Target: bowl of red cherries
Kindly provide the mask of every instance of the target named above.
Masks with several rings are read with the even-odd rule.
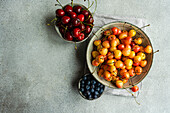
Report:
[[[62,7],[62,9],[57,9],[56,11],[56,15],[55,28],[61,38],[68,42],[74,42],[79,43],[84,41],[89,37],[92,32],[93,26],[94,21],[92,13],[89,10],[89,8],[87,8],[83,5],[73,3],[75,4],[68,4]]]

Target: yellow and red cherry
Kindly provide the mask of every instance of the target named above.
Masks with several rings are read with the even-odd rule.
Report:
[[[119,80],[116,81],[116,86],[119,88],[123,88],[123,81]]]
[[[108,70],[111,72],[112,72],[116,71],[116,67],[114,66],[110,66]]]
[[[64,11],[67,13],[74,11],[73,10],[72,6],[68,5],[67,5],[64,7]]]
[[[108,37],[108,41],[109,39],[110,41],[116,39],[116,36],[114,35],[109,35]]]
[[[101,48],[99,51],[100,54],[103,55],[107,55],[108,51],[108,49],[106,48]]]
[[[115,50],[114,53],[115,58],[117,59],[121,58],[122,52],[119,50]]]
[[[104,57],[105,62],[107,59],[107,55],[103,55]]]
[[[131,49],[136,53],[140,51],[140,47],[137,45],[136,45]]]
[[[109,52],[108,51],[107,58],[109,59],[113,59],[114,57],[113,53]]]
[[[152,47],[149,45],[143,50],[147,53],[151,53],[152,51]]]
[[[110,48],[110,44],[108,40],[107,40],[103,42],[102,45],[102,46],[106,48]]]
[[[80,33],[77,39],[80,41],[82,41],[83,40],[85,36],[84,33]]]
[[[121,40],[127,37],[128,36],[126,32],[122,32],[119,36],[120,41]]]
[[[116,27],[115,27],[111,28],[111,29],[113,33],[113,35],[117,35],[118,33],[118,28]]]
[[[138,55],[134,57],[134,62],[136,63],[140,63],[142,59],[140,55],[139,57]]]
[[[132,66],[126,66],[127,71],[128,70],[132,69]]]
[[[96,61],[100,63],[103,63],[104,61],[104,55],[100,55],[96,57]]]
[[[140,46],[140,52],[145,52],[144,49],[144,47],[142,46]]]
[[[126,59],[124,62],[125,65],[128,66],[132,66],[133,65],[133,61],[130,59]]]
[[[122,61],[120,60],[119,60],[115,62],[115,67],[118,68],[123,68],[124,65]]]
[[[94,59],[92,62],[92,65],[95,66],[99,66],[100,63],[98,62]]]
[[[121,34],[121,29],[118,29],[117,34],[117,35]]]
[[[107,61],[107,65],[112,66],[114,66],[115,60],[113,59],[111,59]]]
[[[111,72],[111,75],[116,77],[118,72],[116,69],[115,71]]]
[[[141,56],[142,61],[143,60],[147,57],[146,56],[143,52],[139,52],[138,54],[137,52],[137,56]]]
[[[121,69],[119,73],[122,77],[124,75],[122,74],[128,71],[126,69],[122,69],[122,71]]]
[[[130,76],[128,72],[124,72],[122,76],[123,79],[129,79],[130,77]]]
[[[123,43],[126,45],[127,45],[131,44],[132,38],[130,37],[125,37],[127,38],[123,39]]]
[[[115,52],[113,51],[117,50],[117,47],[113,46],[112,48],[112,45],[109,49],[110,52]]]
[[[136,92],[140,89],[139,88],[138,86],[134,86],[130,89],[134,92]]]
[[[110,30],[106,30],[105,32],[104,30],[104,35],[108,36],[111,35],[111,31]]]
[[[61,19],[62,24],[66,24],[69,23],[70,19],[70,17],[68,16],[63,16]]]
[[[120,43],[120,41],[117,37],[116,40],[118,44],[117,45],[121,44]]]
[[[140,66],[143,67],[145,67],[147,65],[147,61],[145,60],[144,60],[140,62]]]
[[[81,6],[74,6],[73,9],[76,13],[80,13],[82,8]]]
[[[133,66],[139,66],[140,65],[139,61],[138,63],[135,63],[134,61]]]
[[[135,67],[135,71],[136,75],[140,75],[142,72],[142,68],[140,66],[136,66],[138,67]]]
[[[118,48],[119,50],[123,50],[125,48],[124,44],[120,44],[119,46],[118,44]]]
[[[95,46],[99,46],[101,44],[101,40],[95,40],[94,43]]]
[[[112,77],[110,72],[109,71],[105,71],[104,73],[104,77],[107,81],[111,81],[112,80],[111,76]]]
[[[78,28],[74,28],[73,31],[73,36],[77,38],[79,37],[80,33],[80,29]]]
[[[65,15],[65,12],[61,9],[57,9],[56,11],[56,15],[57,17],[61,17]]]
[[[99,52],[97,51],[92,51],[92,57],[95,58],[99,55]]]
[[[84,21],[84,16],[85,15],[81,14],[76,17],[82,22]]]
[[[118,44],[117,40],[115,39],[113,40],[111,40],[110,44],[112,47],[116,47]]]
[[[139,45],[142,44],[142,38],[138,38],[134,39],[134,42]]]
[[[122,50],[122,54],[125,56],[129,56],[131,52],[131,49],[127,48],[125,48]]]
[[[128,36],[133,37],[136,35],[136,31],[132,29],[132,30],[129,31]]]
[[[104,74],[104,70],[103,69],[99,69],[98,74],[98,76],[103,77],[104,77],[103,72]]]
[[[129,58],[133,59],[135,56],[135,52],[133,51],[132,50],[129,56]]]
[[[128,72],[130,76],[131,77],[135,76],[135,72],[134,69],[130,69]]]

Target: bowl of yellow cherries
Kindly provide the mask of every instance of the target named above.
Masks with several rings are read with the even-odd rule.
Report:
[[[142,81],[145,78],[149,71],[151,67],[153,59],[153,54],[151,41],[144,31],[139,28],[136,26],[130,23],[124,22],[115,22],[105,25],[97,31],[90,41],[87,48],[86,58],[89,70],[98,81],[104,85],[113,88],[130,88],[136,85]]]

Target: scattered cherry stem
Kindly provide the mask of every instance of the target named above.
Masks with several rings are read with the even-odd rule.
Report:
[[[63,7],[59,1],[60,0],[56,0],[62,8],[63,8]]]
[[[158,50],[154,52],[152,53],[154,54],[158,52],[160,51]]]

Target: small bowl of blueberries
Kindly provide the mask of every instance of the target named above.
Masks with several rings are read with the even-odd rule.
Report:
[[[81,77],[81,78],[78,83],[78,90],[81,96],[85,99],[89,100],[93,100],[98,98],[103,94],[105,87],[104,85],[99,82],[94,78],[92,74],[88,73],[90,74],[87,74]]]

